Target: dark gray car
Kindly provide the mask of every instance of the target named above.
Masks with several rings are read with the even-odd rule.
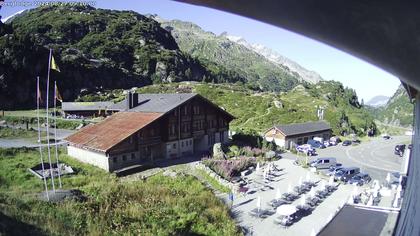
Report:
[[[350,167],[348,168],[344,168],[340,170],[335,173],[334,178],[335,180],[339,180],[345,182],[346,182],[352,178],[354,176],[360,173],[360,168],[356,167]]]

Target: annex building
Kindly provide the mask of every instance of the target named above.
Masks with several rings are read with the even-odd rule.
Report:
[[[232,115],[198,94],[191,93],[187,94],[133,94],[129,93],[124,101],[125,107],[120,110],[99,123],[87,126],[65,139],[68,143],[68,155],[73,157],[83,162],[89,163],[111,172],[136,165],[151,163],[157,160],[176,158],[201,152],[207,151],[217,142],[224,143],[228,141],[229,122],[234,119]]]
[[[311,122],[301,123],[282,125],[276,125],[271,128],[264,133],[264,138],[270,142],[274,141],[278,146],[288,149],[292,148],[298,145],[305,144],[311,139],[315,137],[322,137],[325,141],[331,137],[332,132],[331,128],[329,124],[323,121],[318,121],[316,122]]]

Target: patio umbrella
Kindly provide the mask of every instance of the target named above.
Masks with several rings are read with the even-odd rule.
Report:
[[[290,183],[289,183],[287,192],[290,193],[292,192],[292,188]]]
[[[400,183],[397,188],[397,192],[403,191],[402,190],[402,185]]]
[[[313,227],[310,234],[310,236],[316,236],[316,233]]]
[[[355,186],[352,193],[352,197],[355,197],[358,193],[358,188],[359,187]]]
[[[256,204],[258,211],[260,211],[261,207],[261,197],[259,196],[258,195]]]
[[[353,204],[354,202],[354,197],[352,196],[350,196],[348,200],[348,204]]]
[[[324,180],[321,180],[321,182],[320,187],[322,191],[325,190],[326,186],[326,184]]]
[[[306,205],[306,196],[304,193],[301,198],[300,206],[301,205],[302,206]]]
[[[379,190],[380,189],[380,185],[378,180],[375,179],[373,182],[373,189],[375,190]]]
[[[297,208],[295,206],[286,204],[287,205],[282,205],[277,208],[276,211],[276,212],[278,215],[289,216],[293,214],[297,211]]]
[[[331,185],[335,184],[334,183],[334,176],[330,176],[328,184]]]
[[[376,197],[374,198],[378,197],[378,191],[376,189],[373,193],[373,197]]]
[[[312,199],[313,198],[315,197],[315,191],[314,187],[311,187],[310,193],[309,193]]]
[[[401,198],[401,192],[399,191],[397,191],[395,199],[396,198]]]
[[[386,178],[386,182],[389,184],[391,180],[391,177],[389,172],[388,171]]]
[[[393,202],[393,206],[394,208],[398,208],[398,204],[399,198],[396,196]]]
[[[371,195],[366,205],[368,206],[372,206],[373,204],[373,196]]]
[[[276,193],[276,197],[275,197],[277,200],[281,198],[281,196],[280,189],[277,189]]]

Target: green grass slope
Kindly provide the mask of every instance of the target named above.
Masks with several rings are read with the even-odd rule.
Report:
[[[77,174],[63,178],[64,189],[80,189],[88,196],[85,202],[69,200],[59,203],[50,203],[39,200],[35,194],[43,191],[43,182],[26,169],[40,162],[37,150],[19,149],[0,149],[0,234],[11,235],[176,235],[239,235],[234,222],[230,217],[226,207],[205,187],[194,177],[187,175],[180,175],[173,178],[164,176],[159,174],[144,181],[128,181],[122,182],[113,175],[95,167],[81,163],[61,153],[60,159],[74,168]]]

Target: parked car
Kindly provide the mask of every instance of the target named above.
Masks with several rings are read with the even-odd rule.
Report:
[[[325,158],[318,158],[310,163],[310,166],[319,169],[323,169],[332,167],[337,165],[337,163],[336,158],[331,158],[327,157]]]
[[[306,155],[311,156],[315,155],[316,154],[315,149],[313,149],[311,145],[307,144],[302,144],[304,145],[300,145],[296,147],[296,151],[299,152],[305,153]]]
[[[400,145],[396,145],[394,149],[394,153],[395,155],[399,155],[401,157],[403,156],[406,146],[405,144],[398,144]]]
[[[383,139],[387,140],[391,138],[389,135],[385,134],[381,136],[383,137]]]
[[[364,173],[359,173],[351,178],[348,182],[350,184],[361,186],[370,182],[371,181],[371,177],[368,174]]]
[[[317,140],[314,140],[310,139],[312,140],[308,140],[307,144],[308,144],[313,148],[318,148],[322,149],[326,147],[325,146],[324,144]]]
[[[330,145],[333,145],[334,146],[341,142],[341,140],[338,136],[334,136],[329,139]]]
[[[346,167],[344,167],[342,166],[337,164],[336,166],[331,166],[328,171],[327,174],[329,176],[334,176],[336,172],[337,172],[342,169]]]
[[[408,150],[409,148],[411,150],[412,148],[412,144],[409,144],[408,146]]]
[[[346,141],[343,141],[342,146],[348,146],[352,144],[352,141],[348,140],[344,140]]]
[[[354,176],[360,173],[360,168],[356,167],[347,167],[349,168],[344,168],[340,170],[335,173],[334,178],[335,180],[339,180],[345,182],[346,182],[352,178]]]
[[[352,142],[354,144],[360,144],[361,142],[361,140],[357,139],[353,139]]]

